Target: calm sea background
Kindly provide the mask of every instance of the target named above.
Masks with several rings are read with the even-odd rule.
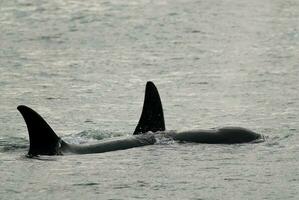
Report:
[[[0,195],[0,199],[175,199],[205,200],[224,199],[299,199],[299,1],[293,0],[136,0],[125,1],[109,0],[0,0]],[[63,139],[73,143],[95,142],[107,138],[131,135],[138,121],[142,108],[145,84],[149,79],[158,86],[163,104],[167,130],[205,129],[224,126],[243,126],[268,137],[264,143],[233,145],[182,144],[170,141],[159,141],[156,145],[99,154],[44,157],[39,160],[26,158],[28,139],[26,126],[16,107],[20,104],[28,105],[40,113]]]

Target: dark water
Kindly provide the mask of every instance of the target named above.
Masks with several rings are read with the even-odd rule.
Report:
[[[0,195],[1,199],[191,199],[298,199],[299,195],[299,78],[299,1],[292,0],[239,1],[235,0],[211,1],[178,0],[168,1],[80,1],[75,0],[33,1],[11,1],[1,0],[0,5],[0,95]],[[58,135],[73,143],[93,142],[107,138],[130,135],[133,131],[141,113],[145,83],[149,80],[154,81],[159,89],[163,104],[167,129],[181,130],[227,126],[242,126],[263,134],[268,137],[265,143],[233,145],[180,144],[173,142],[160,142],[156,145],[101,154],[47,157],[36,160],[24,158],[28,148],[27,131],[23,119],[16,109],[17,105],[24,104],[36,109],[51,125]]]

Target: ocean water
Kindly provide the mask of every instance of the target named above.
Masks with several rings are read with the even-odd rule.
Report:
[[[299,41],[299,2],[295,0],[210,0],[132,0],[128,1],[106,0],[81,1],[77,0],[1,0],[0,6],[0,199],[188,199],[192,200],[237,199],[299,199]],[[155,145],[99,154],[56,156],[43,156],[38,159],[25,158],[28,148],[28,138],[26,126],[16,107],[21,104],[27,105],[38,111],[49,123],[60,137],[72,143],[88,143],[114,137],[131,135],[138,121],[142,108],[145,84],[149,79],[158,87],[163,104],[166,126],[170,130],[206,129],[224,126],[239,126],[248,128],[266,136],[266,141],[262,143],[229,145],[181,144],[170,141],[159,142]]]

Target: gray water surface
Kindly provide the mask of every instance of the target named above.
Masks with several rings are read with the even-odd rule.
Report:
[[[1,0],[0,5],[0,176],[0,199],[206,199],[299,199],[299,35],[299,2],[295,0],[219,0],[182,0],[99,1],[59,0],[47,1],[43,0]],[[154,81],[160,91],[167,129],[183,130],[227,126],[243,126],[268,137],[264,143],[233,145],[181,144],[170,141],[160,141],[156,145],[100,154],[42,157],[38,160],[25,158],[29,144],[26,126],[16,107],[20,104],[28,105],[38,111],[62,138],[74,143],[86,143],[132,134],[138,121],[142,108],[145,82],[149,80]]]

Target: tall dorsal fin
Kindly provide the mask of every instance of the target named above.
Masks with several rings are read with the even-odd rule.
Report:
[[[165,126],[163,110],[161,100],[157,89],[154,84],[154,83],[149,81],[146,85],[145,95],[144,99],[144,103],[142,113],[137,126],[133,134],[134,135],[145,133],[150,131],[152,132],[163,131],[165,130]]]
[[[36,112],[27,106],[21,105],[16,108],[19,110],[23,117],[27,125],[28,132],[29,134],[30,146],[28,154],[28,156],[45,155],[55,155],[60,154],[58,150],[59,148],[59,143],[60,139],[55,133],[45,120]]]

